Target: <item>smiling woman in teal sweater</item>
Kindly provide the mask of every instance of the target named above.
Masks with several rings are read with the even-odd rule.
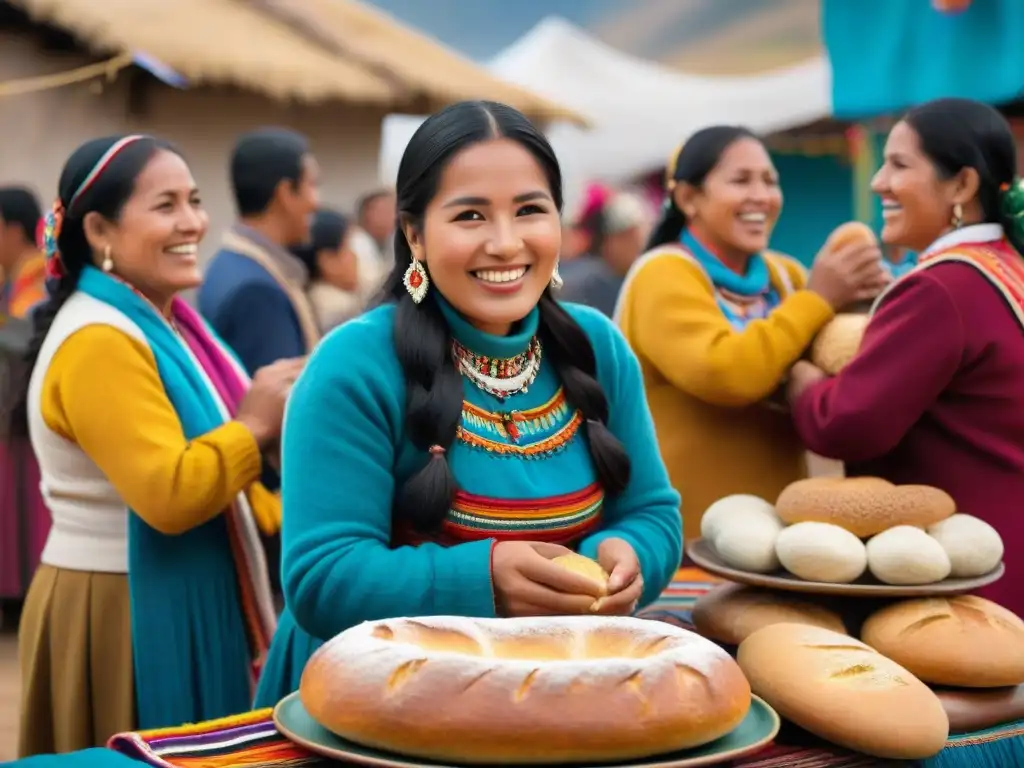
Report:
[[[288,403],[283,443],[283,584],[287,602],[260,685],[256,706],[268,706],[295,688],[308,656],[319,643],[362,621],[391,617],[441,614],[480,617],[587,613],[627,614],[657,598],[682,560],[679,501],[660,458],[637,360],[614,325],[594,309],[554,301],[548,283],[557,280],[561,195],[558,165],[546,141],[520,113],[502,105],[474,101],[453,106],[429,119],[410,142],[399,173],[398,194],[403,226],[396,239],[397,266],[391,302],[333,331],[314,352]],[[611,575],[608,596],[598,602],[589,582],[550,561],[571,549],[599,561]]]

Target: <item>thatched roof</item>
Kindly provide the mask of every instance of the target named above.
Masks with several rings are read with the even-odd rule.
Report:
[[[485,98],[513,105],[536,119],[566,119],[583,124],[583,117],[524,89],[493,77],[483,68],[377,10],[353,0],[11,0],[35,19],[64,29],[98,51],[143,52],[188,78],[190,83],[239,87],[279,99],[315,102],[338,100],[410,112],[427,112],[458,100]]]

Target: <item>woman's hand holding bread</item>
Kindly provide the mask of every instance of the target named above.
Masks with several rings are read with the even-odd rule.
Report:
[[[863,224],[852,222],[836,229],[826,242],[814,260],[807,285],[808,289],[817,293],[837,311],[856,303],[875,298],[891,279],[882,264],[881,252],[873,232]]]
[[[605,586],[594,579],[554,562],[555,558],[575,555],[572,551],[562,546],[540,542],[506,541],[495,544],[492,554],[492,581],[498,616],[507,617],[585,614],[606,592]]]
[[[632,615],[643,592],[643,581],[636,553],[628,542],[619,538],[608,538],[599,545],[597,562],[558,545],[529,542],[502,542],[495,546],[492,558],[492,577],[498,614],[505,617],[524,616],[589,614],[610,615]]]
[[[590,609],[597,613],[607,615],[632,615],[643,592],[643,581],[637,556],[631,545],[621,538],[607,538],[598,547],[598,563],[609,575],[607,585],[608,596],[602,598]]]

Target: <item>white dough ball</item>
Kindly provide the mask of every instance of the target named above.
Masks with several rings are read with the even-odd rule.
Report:
[[[879,581],[892,585],[920,585],[936,583],[948,577],[951,571],[950,559],[940,543],[922,529],[912,526],[895,526],[872,537],[866,545],[869,570]]]
[[[748,519],[741,525],[724,525],[718,530],[712,543],[719,557],[729,566],[743,571],[759,573],[768,573],[779,569],[779,562],[775,550],[777,538],[783,527],[780,521],[758,513]]]
[[[736,527],[744,525],[746,520],[756,517],[767,517],[772,520],[781,522],[775,513],[774,506],[765,500],[753,495],[745,494],[735,494],[720,499],[709,506],[701,518],[701,537],[713,543],[718,532],[725,526]]]
[[[939,542],[949,558],[951,565],[950,576],[957,578],[972,578],[989,573],[997,567],[1004,555],[1004,544],[999,534],[990,524],[976,517],[965,514],[955,514],[950,517],[928,528],[926,532]]]
[[[831,583],[850,583],[860,577],[867,567],[867,554],[863,542],[852,533],[836,525],[817,522],[800,522],[785,528],[776,539],[776,553],[783,567],[792,574],[804,580]]]

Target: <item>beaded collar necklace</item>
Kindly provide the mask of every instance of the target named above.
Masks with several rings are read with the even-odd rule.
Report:
[[[512,395],[527,392],[538,374],[542,356],[542,347],[539,339],[534,335],[525,351],[511,358],[499,358],[476,354],[457,341],[452,341],[452,356],[458,370],[476,386],[483,391],[502,400]]]

